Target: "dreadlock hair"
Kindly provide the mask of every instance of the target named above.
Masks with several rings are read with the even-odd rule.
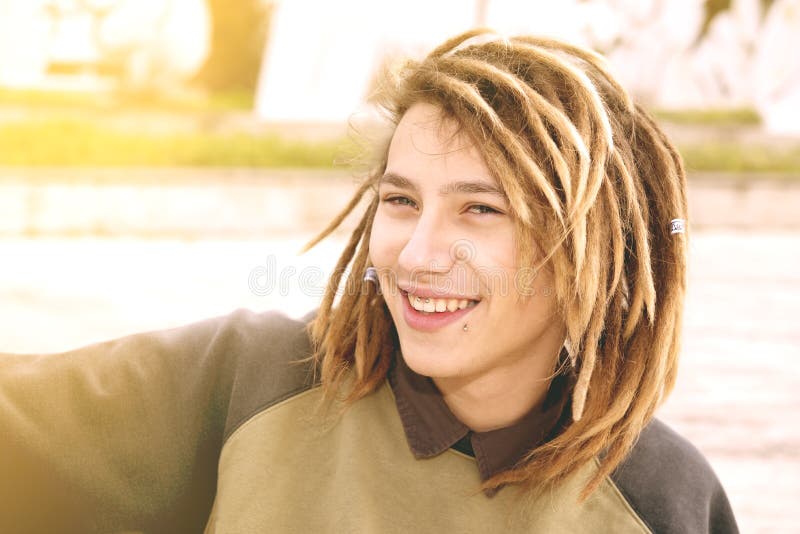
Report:
[[[557,484],[597,457],[598,469],[580,495],[585,499],[622,460],[675,382],[686,274],[686,235],[670,233],[670,220],[687,217],[685,174],[679,154],[648,114],[634,102],[609,73],[602,58],[592,52],[550,39],[527,36],[502,38],[487,30],[472,30],[446,41],[421,61],[408,61],[386,81],[377,101],[395,126],[413,103],[433,103],[468,134],[509,199],[524,266],[531,263],[538,245],[555,276],[555,295],[567,328],[565,344],[576,380],[572,395],[572,419],[554,439],[530,451],[520,464],[485,481],[484,489],[516,482],[537,491]],[[322,386],[327,396],[344,394],[345,406],[374,391],[385,379],[399,341],[385,301],[361,275],[369,265],[368,248],[371,226],[377,206],[376,184],[385,169],[388,147],[347,206],[307,248],[333,232],[369,191],[374,195],[340,258],[311,329]],[[344,287],[339,303],[334,305],[335,295]]]

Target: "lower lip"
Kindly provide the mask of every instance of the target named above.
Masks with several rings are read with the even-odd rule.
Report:
[[[468,307],[451,312],[440,312],[426,313],[417,311],[411,306],[406,293],[400,291],[400,297],[403,302],[404,317],[407,324],[414,329],[428,332],[437,330],[445,326],[460,320],[474,309],[479,303]]]

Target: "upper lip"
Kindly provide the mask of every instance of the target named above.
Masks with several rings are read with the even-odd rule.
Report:
[[[462,295],[446,294],[426,288],[419,287],[415,287],[408,285],[403,285],[401,284],[397,286],[404,292],[422,298],[448,299],[461,300],[470,300],[479,301],[480,298]]]

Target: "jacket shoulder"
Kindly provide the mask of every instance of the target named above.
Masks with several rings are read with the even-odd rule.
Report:
[[[312,387],[314,378],[311,342],[306,329],[316,313],[312,312],[299,320],[276,311],[261,312],[239,309],[229,314],[171,329],[137,334],[88,347],[82,350],[88,356],[104,355],[106,360],[129,359],[133,355],[147,364],[136,363],[148,373],[168,374],[182,387],[177,396],[184,397],[197,408],[205,406],[204,416],[222,431],[222,442],[239,426],[257,412]]]
[[[738,533],[738,528],[725,492],[708,462],[694,446],[661,421],[653,419],[642,432],[636,444],[625,460],[612,473],[611,478],[633,509],[654,533]]]
[[[294,319],[277,312],[254,313],[249,311],[240,310],[222,319],[214,344],[220,344],[225,355],[222,374],[230,389],[225,418],[224,441],[240,426],[253,416],[267,408],[314,386],[316,376],[311,358],[312,350],[308,329],[309,322],[313,319],[314,312],[300,319]]]

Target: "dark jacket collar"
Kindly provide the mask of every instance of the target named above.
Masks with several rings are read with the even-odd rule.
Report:
[[[439,454],[452,447],[472,454],[476,458],[481,479],[485,481],[493,476],[518,464],[529,451],[550,439],[558,431],[572,382],[567,375],[558,375],[553,380],[544,404],[533,409],[518,422],[510,426],[486,432],[473,432],[452,414],[432,380],[409,369],[398,350],[394,365],[389,373],[389,380],[410,449],[416,458],[428,458]]]

